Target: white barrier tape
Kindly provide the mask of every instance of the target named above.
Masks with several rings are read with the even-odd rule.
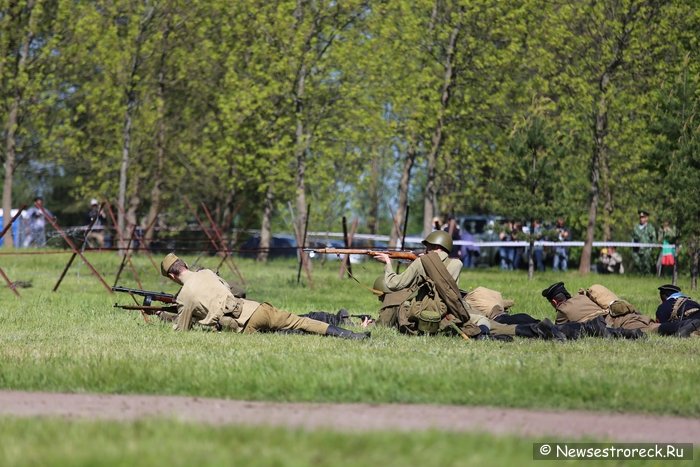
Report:
[[[453,245],[462,245],[482,247],[525,247],[529,246],[529,241],[493,241],[479,242],[459,240],[454,240]],[[623,247],[646,248],[661,248],[663,244],[649,243],[619,242],[612,241],[606,242],[598,241],[594,241],[592,246],[597,247]],[[584,241],[565,241],[561,242],[549,241],[535,241],[534,246],[553,246],[576,247],[584,247]],[[359,239],[389,242],[390,237],[385,235],[361,234],[354,234],[353,239]],[[342,238],[345,236],[341,233],[329,232],[309,232],[307,237],[324,238]],[[406,237],[405,244],[419,244],[424,240],[420,237]],[[669,246],[675,247],[674,244]]]

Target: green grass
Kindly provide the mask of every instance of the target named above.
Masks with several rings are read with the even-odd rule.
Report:
[[[698,340],[651,337],[644,341],[586,339],[566,344],[519,339],[512,343],[468,342],[448,337],[410,338],[387,329],[375,329],[369,341],[356,342],[311,335],[238,335],[201,331],[174,333],[167,324],[146,324],[138,313],[114,309],[114,302],[130,303],[127,294],[109,294],[78,258],[56,293],[51,291],[70,255],[44,255],[0,256],[0,265],[12,280],[33,280],[33,288],[21,289],[22,299],[15,298],[7,288],[0,289],[0,388],[19,390],[186,395],[252,400],[287,401],[421,403],[574,409],[700,416],[700,403],[695,390],[700,381]],[[286,261],[260,265],[252,261],[235,260],[247,282],[248,296],[296,313],[318,310],[335,311],[342,306],[354,313],[376,313],[377,299],[355,281],[338,278],[338,262],[314,263],[312,288],[303,274],[301,286],[296,285],[296,264]],[[481,285],[497,289],[516,301],[514,311],[553,317],[554,311],[540,295],[542,289],[556,280],[564,280],[571,291],[600,282],[652,315],[657,303],[656,286],[665,281],[652,278],[543,273],[528,281],[524,272],[464,271],[460,284],[464,289]],[[178,286],[159,276],[147,257],[133,259],[145,289],[176,293]],[[111,253],[92,254],[88,257],[111,285],[121,259]],[[368,286],[383,269],[378,262],[370,262],[352,267],[358,280]],[[119,284],[134,287],[138,286],[126,269]],[[219,259],[204,257],[199,263],[214,268]],[[229,269],[222,269],[222,275],[230,281],[235,278]]]
[[[550,439],[523,439],[510,436],[499,437],[481,434],[448,433],[436,431],[406,433],[394,432],[343,433],[329,431],[312,431],[257,427],[212,427],[167,420],[152,420],[120,423],[110,422],[67,421],[57,419],[31,420],[0,417],[0,464],[16,466],[131,466],[135,465],[202,466],[387,466],[493,466],[550,465],[545,461],[533,461],[533,442],[554,442]],[[613,465],[660,465],[659,460],[618,460]],[[586,461],[585,465],[611,465],[609,461]],[[693,465],[693,461],[675,461],[672,465]],[[700,450],[695,449],[694,458],[698,458]]]
[[[7,288],[0,289],[0,388],[17,390],[184,395],[278,401],[357,402],[403,402],[537,408],[558,408],[700,416],[700,401],[696,398],[698,341],[653,337],[645,341],[609,341],[589,339],[561,344],[519,339],[512,343],[467,342],[454,338],[409,338],[387,329],[374,329],[371,341],[356,342],[315,336],[262,334],[249,336],[196,331],[176,335],[166,324],[146,324],[138,313],[113,309],[114,302],[129,303],[128,295],[109,294],[78,258],[56,293],[51,291],[70,255],[59,255],[0,256],[0,265],[13,280],[32,280],[33,288],[21,289],[22,299],[15,298]],[[125,422],[76,421],[48,418],[22,419],[0,416],[0,465],[26,466],[137,465],[286,465],[382,465],[391,466],[534,465],[532,442],[554,440],[431,431],[407,433],[397,432],[344,433],[260,427],[210,426],[159,419]],[[312,288],[304,275],[300,287],[296,283],[296,265],[290,261],[267,264],[236,260],[245,277],[250,298],[267,301],[293,312],[347,308],[354,313],[376,312],[376,298],[354,281],[338,278],[338,262],[314,263]],[[553,311],[540,295],[542,288],[562,278],[572,291],[599,281],[650,314],[656,307],[656,288],[661,281],[649,278],[542,274],[528,282],[525,274],[488,271],[464,271],[461,287],[489,286],[516,300],[516,310],[553,318]],[[148,259],[142,256],[133,260],[146,289],[176,293],[176,285],[159,276]],[[111,285],[120,260],[113,254],[92,254],[88,257]],[[370,286],[383,267],[374,261],[353,267],[357,279]],[[657,461],[617,461],[615,465],[659,465]],[[138,287],[128,269],[119,284]],[[203,266],[216,267],[217,258],[202,258]],[[221,269],[225,279],[235,279],[230,270]],[[586,465],[610,465],[596,460]]]

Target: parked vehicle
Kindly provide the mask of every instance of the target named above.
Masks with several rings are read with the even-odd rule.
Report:
[[[268,252],[268,258],[272,259],[297,257],[297,242],[293,235],[273,235],[270,242],[270,246]],[[238,255],[245,258],[256,258],[260,250],[260,237],[257,233],[255,236],[251,237],[247,240],[238,248],[239,252]]]
[[[503,220],[502,216],[490,215],[464,215],[462,216],[455,216],[461,231],[471,233],[475,242],[485,242],[498,241],[499,229]],[[480,247],[476,265],[480,267],[490,267],[498,264],[498,247]]]

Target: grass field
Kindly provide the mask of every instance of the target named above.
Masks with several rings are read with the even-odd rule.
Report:
[[[464,341],[448,337],[410,338],[387,329],[374,329],[371,340],[359,342],[315,336],[265,334],[248,336],[202,331],[176,334],[165,324],[145,323],[139,314],[113,308],[114,302],[129,303],[128,295],[108,293],[78,257],[57,292],[51,291],[70,255],[54,255],[0,255],[0,265],[12,280],[32,281],[33,287],[19,290],[23,297],[17,300],[7,288],[0,289],[0,388],[16,390],[183,395],[251,400],[339,402],[425,403],[668,414],[696,417],[700,415],[698,340],[654,337],[641,341],[587,339],[563,343],[518,339],[512,343]],[[274,459],[300,444],[300,465],[329,465],[328,458],[316,463],[313,456],[338,455],[336,465],[378,464],[401,465],[399,456],[382,457],[397,445],[422,446],[434,453],[432,465],[461,465],[466,456],[482,456],[483,463],[472,457],[472,463],[487,465],[488,455],[499,454],[494,466],[508,462],[514,451],[531,459],[531,440],[441,434],[409,435],[392,433],[347,436],[268,430],[262,432],[284,448],[265,451],[271,458],[258,464],[295,465]],[[297,266],[292,262],[280,261],[264,265],[241,259],[235,261],[245,278],[248,297],[297,313],[315,310],[335,311],[342,306],[354,313],[376,313],[377,299],[356,281],[338,278],[338,262],[314,263],[312,287],[303,273],[301,286],[296,284]],[[190,437],[224,443],[226,439],[255,438],[261,430],[218,429],[179,425],[171,435],[170,423],[156,421],[132,424],[13,421],[3,420],[2,439],[35,439],[40,446],[42,437],[65,432],[78,439],[100,433],[97,451],[74,456],[64,451],[65,465],[90,465],[99,452],[109,453],[117,439],[137,450],[153,442],[167,453],[168,445]],[[651,316],[659,302],[656,287],[669,279],[542,273],[529,282],[524,272],[464,271],[459,285],[466,290],[480,285],[496,289],[517,302],[513,311],[554,318],[554,311],[541,296],[541,290],[556,280],[564,280],[572,292],[596,282],[603,284]],[[145,289],[176,293],[177,285],[161,277],[146,256],[132,260]],[[92,253],[88,257],[111,286],[121,259],[110,253]],[[363,285],[370,285],[383,268],[377,261],[352,266],[354,274]],[[344,464],[339,460],[364,446],[378,447],[356,462],[351,458]],[[126,269],[119,284],[137,288],[133,275]],[[182,442],[192,456],[208,448]],[[216,268],[218,258],[204,257],[199,265]],[[105,454],[105,465],[127,465],[122,462]],[[14,459],[15,451],[3,448],[1,459]],[[230,269],[221,269],[227,280],[236,279]],[[255,448],[237,455],[256,457]],[[320,450],[324,443],[332,443],[333,451]],[[688,278],[681,278],[680,286],[687,290]],[[208,465],[217,465],[218,451]],[[179,465],[192,464],[185,455]],[[260,442],[260,451],[270,443]]]

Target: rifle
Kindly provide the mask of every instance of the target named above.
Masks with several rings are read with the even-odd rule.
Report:
[[[320,254],[334,254],[338,255],[345,254],[350,254],[376,256],[383,253],[388,255],[392,259],[408,260],[412,261],[417,259],[418,255],[411,251],[383,250],[358,249],[344,248],[323,248],[317,249],[307,248],[303,251],[311,251]]]
[[[357,318],[364,322],[366,320],[374,321],[374,319],[371,315],[367,314],[352,314],[349,316]]]
[[[138,304],[134,305],[120,305],[115,303],[114,307],[130,310],[139,310],[145,315],[150,315],[157,314],[162,311],[173,312],[177,311],[176,299],[175,295],[162,292],[158,292],[136,289],[132,289],[120,286],[114,286],[111,291],[128,293],[134,300]],[[139,305],[135,295],[144,296],[143,304]],[[169,304],[168,306],[152,306],[153,301]]]

